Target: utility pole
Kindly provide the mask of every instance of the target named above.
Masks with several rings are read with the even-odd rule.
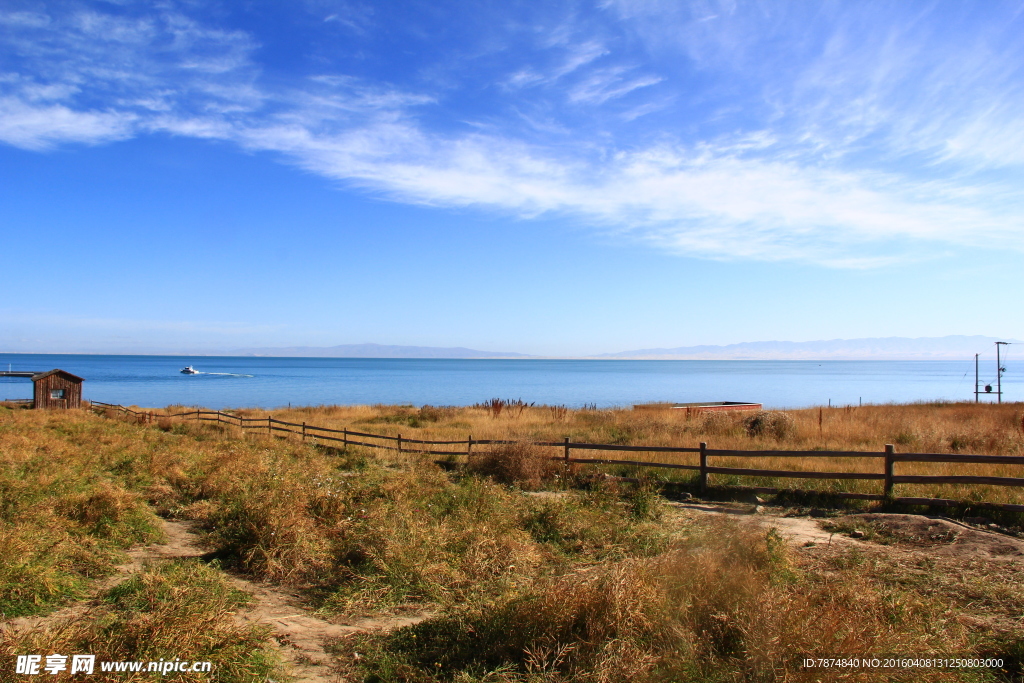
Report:
[[[996,341],[997,361],[997,401],[1001,404],[1002,393],[1001,390],[1001,375],[1006,370],[1002,367],[1000,357],[1000,346],[1009,344],[1008,342]]]
[[[975,353],[975,391],[974,389],[975,396],[975,402],[979,404],[979,389],[978,391],[979,383],[979,355],[981,354]]]

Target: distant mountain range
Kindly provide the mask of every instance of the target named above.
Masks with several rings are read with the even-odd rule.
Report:
[[[841,339],[801,342],[775,341],[747,342],[728,345],[704,345],[683,347],[643,349],[587,356],[594,359],[699,360],[962,360],[972,358],[975,353],[993,357],[995,337],[954,335],[943,337],[908,338],[902,337]],[[491,352],[459,347],[433,347],[366,344],[325,347],[272,347],[234,350],[231,355],[294,357],[399,358],[504,359],[539,357],[515,352]],[[998,339],[1017,344],[1019,340]]]
[[[615,359],[730,360],[970,360],[976,352],[987,358],[995,355],[994,342],[998,340],[1021,344],[1019,340],[999,339],[993,337],[955,335],[943,337],[906,338],[902,337],[842,339],[801,342],[773,341],[749,342],[720,346],[707,345],[686,347],[645,349],[598,355],[593,358]]]
[[[477,359],[532,358],[530,355],[511,352],[489,352],[460,347],[435,347],[368,344],[354,344],[328,347],[278,347],[238,349],[230,355],[249,356],[301,357],[359,358],[411,358],[434,359]]]
[[[956,336],[909,338],[902,337],[841,339],[801,342],[779,341],[748,342],[726,345],[706,345],[665,348],[652,348],[576,357],[593,359],[692,360],[971,360],[976,352],[984,359],[994,359],[995,353],[993,343],[998,340],[1023,345],[1023,341],[983,336]],[[3,351],[7,353],[86,353],[142,355],[235,356],[351,358],[492,359],[532,359],[550,357],[503,351],[483,351],[470,348],[386,345],[368,343],[325,347],[303,346],[220,349],[151,348],[113,349],[52,349],[33,351]],[[1012,358],[1017,358],[1014,346],[1003,350]]]

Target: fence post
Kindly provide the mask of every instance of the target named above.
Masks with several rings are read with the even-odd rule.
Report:
[[[302,424],[302,441],[305,442],[306,438],[306,424],[305,420]]]
[[[887,499],[892,498],[894,485],[893,479],[894,475],[894,468],[895,462],[893,458],[895,451],[894,445],[890,444],[885,444],[885,467],[884,494]]]
[[[570,437],[566,436],[564,439],[564,460],[567,464],[570,459]]]
[[[700,490],[702,494],[706,492],[708,480],[707,465],[707,455],[706,451],[707,445],[705,442],[700,442],[700,467],[699,482]]]
[[[470,458],[472,453],[472,449],[473,443],[472,435],[470,434],[468,438],[467,447],[467,462]]]
[[[397,440],[398,450],[400,454],[402,451],[402,438],[400,432],[397,436]]]
[[[268,431],[268,435],[272,435],[272,419],[268,414],[267,423]]]
[[[347,427],[346,427],[344,428],[343,429],[343,447],[347,449],[348,441],[348,434]]]

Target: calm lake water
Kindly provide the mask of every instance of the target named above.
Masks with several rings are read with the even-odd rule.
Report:
[[[83,398],[152,408],[181,403],[212,408],[336,404],[470,405],[496,397],[546,404],[624,406],[642,402],[751,401],[771,407],[797,407],[874,403],[973,399],[974,360],[956,361],[647,361],[364,359],[0,354],[0,369],[29,370],[63,369],[86,378]],[[1024,401],[1023,363],[1009,362],[1003,379],[1004,401]],[[0,399],[31,398],[31,382],[27,379],[0,378]],[[981,382],[995,381],[995,359],[982,363]],[[189,364],[204,374],[188,376],[178,371]]]

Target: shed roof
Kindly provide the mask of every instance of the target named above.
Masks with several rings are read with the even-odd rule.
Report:
[[[53,369],[49,371],[36,374],[32,376],[32,381],[36,382],[57,373],[67,379],[80,382],[85,382],[84,378],[79,377],[61,369]]]

